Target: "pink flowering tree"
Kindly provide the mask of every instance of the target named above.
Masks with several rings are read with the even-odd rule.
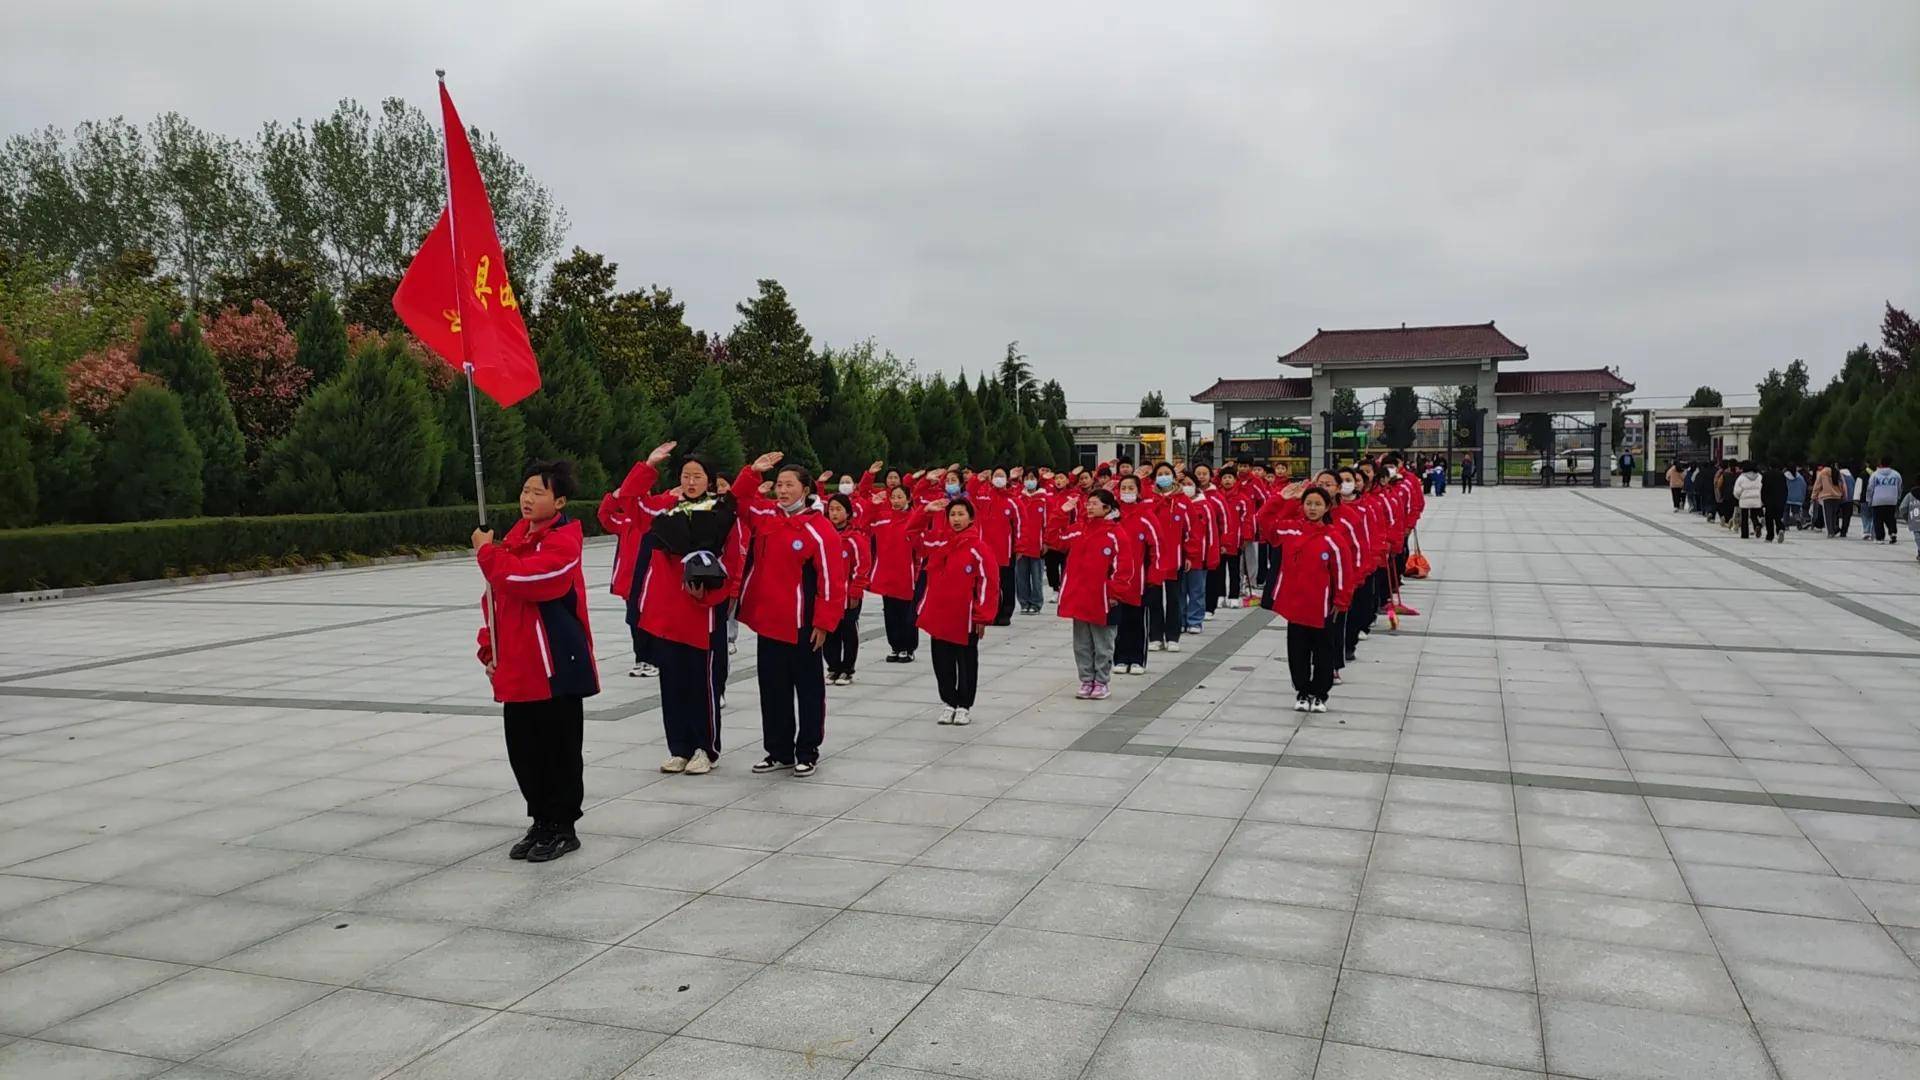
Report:
[[[66,367],[66,378],[69,406],[73,415],[96,432],[103,432],[110,426],[114,412],[124,397],[137,386],[151,384],[158,385],[160,380],[138,368],[136,360],[136,341],[128,340],[114,343],[81,356]]]
[[[295,362],[298,344],[279,314],[257,299],[246,312],[228,306],[206,322],[203,337],[218,363],[251,460],[256,458],[271,443],[286,433],[307,392],[312,373]]]

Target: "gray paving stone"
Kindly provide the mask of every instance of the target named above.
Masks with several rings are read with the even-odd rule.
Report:
[[[733,960],[615,946],[514,1004],[513,1011],[670,1033],[680,1029],[758,971],[761,965]]]
[[[781,853],[773,855],[717,887],[719,893],[750,898],[843,908],[866,895],[897,870],[892,864]]]
[[[750,849],[675,842],[662,839],[651,841],[589,870],[586,876],[592,879],[630,885],[696,892],[709,890],[765,858],[766,852]]]
[[[948,919],[997,922],[1004,918],[1038,882],[1039,875],[957,871],[926,867],[902,867],[851,905],[856,909]]]
[[[1148,848],[1127,844],[1103,843],[1085,840],[1059,863],[1053,873],[1064,878],[1105,884],[1164,889],[1190,889],[1198,885],[1215,858],[1212,851]]]
[[[693,894],[680,891],[646,888],[580,878],[553,882],[540,882],[533,890],[506,903],[481,922],[488,927],[520,933],[559,936],[606,944],[619,942],[689,902]]]
[[[1079,1076],[1115,1018],[1114,1010],[943,987],[932,992],[871,1054],[874,1062],[981,1080],[1067,1080]]]
[[[852,1062],[817,1056],[812,1057],[757,1047],[675,1036],[667,1040],[619,1076],[618,1080],[790,1080],[837,1080],[848,1075]]]
[[[146,1057],[184,1062],[331,992],[329,987],[303,982],[200,968],[64,1022],[42,1033],[46,1039]]]
[[[786,850],[794,854],[898,863],[909,862],[949,833],[946,827],[842,819],[832,821],[789,845]]]
[[[287,872],[312,860],[311,854],[223,845],[213,850],[182,859],[162,859],[144,864],[112,880],[116,884],[214,896]]]
[[[1791,1025],[1844,1035],[1920,1044],[1920,981],[1909,976],[1892,977],[1731,958],[1727,966],[1755,1022],[1763,1024]]]
[[[459,932],[459,927],[451,924],[407,921],[353,913],[337,913],[262,942],[217,961],[219,967],[248,973],[337,985],[349,985],[373,971],[408,957]]]
[[[69,950],[54,953],[0,973],[0,1034],[29,1035],[176,976],[188,970],[177,965]]]
[[[1530,995],[1495,989],[1361,972],[1345,972],[1338,987],[1327,1032],[1328,1039],[1535,1071],[1542,1067],[1541,1032],[1536,1000]]]
[[[1749,833],[1687,828],[1666,828],[1664,834],[1674,857],[1684,868],[1689,864],[1713,864],[1752,867],[1812,873],[1829,873],[1831,868],[1812,844],[1799,836],[1774,836]]]
[[[821,1056],[857,1061],[866,1056],[932,989],[925,984],[796,967],[774,966],[763,970],[685,1028],[687,1036],[745,1043],[804,1055],[810,1059]]]
[[[1117,1008],[1124,1003],[1154,954],[1152,945],[1034,930],[1000,927],[991,932],[951,974],[946,984],[964,988]]]
[[[1115,1080],[1151,1080],[1176,1075],[1193,1075],[1226,1080],[1308,1080],[1312,1075],[1318,1047],[1315,1040],[1262,1031],[1123,1013],[1101,1044],[1088,1069],[1090,1075]]]
[[[1742,1020],[1746,1012],[1723,964],[1716,956],[1538,936],[1532,942],[1541,996],[1570,998],[1637,1008]]]
[[[1146,889],[1077,881],[1051,876],[1035,887],[1004,920],[1010,926],[1154,943],[1164,940],[1191,896],[1183,890]]]
[[[1482,927],[1365,915],[1357,915],[1342,965],[1350,969],[1466,983],[1529,992],[1534,989],[1533,955],[1527,935]]]
[[[701,896],[622,942],[635,947],[768,963],[776,959],[836,915],[833,909],[800,904],[782,903],[718,895]]]
[[[1879,926],[1799,916],[1703,907],[1701,912],[1718,946],[1727,957],[1803,965],[1911,979],[1916,973],[1912,962]]]
[[[1841,1036],[1762,1024],[1759,1029],[1761,1039],[1783,1080],[1825,1080],[1842,1075],[1852,1080],[1905,1080],[1920,1073],[1920,1045],[1902,1044]]]
[[[616,1075],[665,1040],[657,1033],[501,1012],[392,1075],[395,1080],[516,1080],[535,1068],[540,1076],[561,1080],[603,1080]]]
[[[1319,1038],[1325,1029],[1337,977],[1335,968],[1174,948],[1160,949],[1125,1005],[1126,1011]]]
[[[1547,889],[1528,890],[1530,929],[1533,934],[1672,950],[1713,953],[1715,946],[1699,913],[1691,904],[1650,901]]]
[[[306,904],[319,907],[340,908],[433,871],[429,865],[364,859],[345,856],[321,856],[290,870],[236,890],[229,898],[286,905]]]
[[[1084,838],[1108,816],[1109,811],[1104,807],[1020,800],[1001,798],[994,801],[965,821],[967,828],[976,830],[1077,839]]]
[[[1346,944],[1352,919],[1351,913],[1330,909],[1291,906],[1197,895],[1181,914],[1166,939],[1166,945],[1228,953],[1337,966]]]
[[[361,978],[363,988],[495,1009],[506,1007],[596,955],[602,948],[592,943],[480,929],[468,929]]]
[[[1322,1044],[1315,1080],[1539,1080],[1541,1073],[1400,1052],[1328,1041]]]
[[[1697,904],[1857,921],[1872,921],[1872,917],[1845,881],[1830,874],[1808,874],[1748,867],[1695,864],[1685,867],[1682,872]]]
[[[174,1062],[131,1056],[74,1046],[23,1039],[0,1046],[0,1076],[10,1080],[135,1080],[145,1080],[173,1068]]]
[[[1339,866],[1222,854],[1216,861],[1198,888],[1201,894],[1271,902],[1352,910],[1358,899],[1365,870],[1359,865]]]
[[[97,883],[18,908],[0,919],[0,939],[59,947],[70,947],[192,904],[198,899],[189,895]]]
[[[92,950],[179,963],[206,964],[314,919],[321,911],[215,898],[164,914],[157,918],[91,941],[88,947]]]
[[[1542,1003],[1542,1019],[1549,1069],[1595,1080],[1664,1080],[1673,1076],[1703,1080],[1767,1080],[1775,1074],[1751,1024],[1686,1014],[1657,1012],[1584,1002],[1548,999]]]
[[[1374,837],[1369,865],[1377,870],[1496,882],[1519,885],[1523,879],[1519,847],[1509,844],[1494,844],[1430,837],[1384,834]]]
[[[1050,870],[1075,846],[1074,841],[1062,838],[1027,836],[963,829],[952,832],[913,859],[913,864],[963,870],[997,871],[1020,873],[1044,873]]]
[[[983,923],[932,919],[877,913],[851,911],[840,913],[785,954],[780,961],[787,965],[927,983],[940,982],[987,934],[989,927]]]
[[[1373,871],[1366,876],[1357,910],[1373,914],[1489,927],[1503,930],[1526,931],[1529,926],[1525,892],[1521,886],[1451,878]]]
[[[1586,892],[1641,899],[1689,903],[1690,897],[1673,863],[1669,860],[1536,848],[1522,848],[1522,858],[1528,886]]]
[[[667,834],[668,838],[679,842],[746,848],[765,851],[777,851],[829,821],[824,817],[742,810],[722,809],[712,812]]]
[[[386,1074],[487,1018],[488,1012],[464,1006],[344,988],[203,1056],[196,1064],[269,1080],[371,1080]]]

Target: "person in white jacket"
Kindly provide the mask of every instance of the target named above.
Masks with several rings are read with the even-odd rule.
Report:
[[[1758,534],[1763,508],[1763,477],[1752,462],[1744,462],[1741,467],[1741,472],[1734,482],[1734,496],[1739,512],[1739,525],[1741,538],[1745,539]]]

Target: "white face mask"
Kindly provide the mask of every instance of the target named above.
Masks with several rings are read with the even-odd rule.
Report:
[[[1023,481],[1023,488],[1030,492],[1036,490],[1039,484],[1035,479],[1029,478]]]
[[[1353,481],[1345,481],[1340,484],[1340,493],[1344,496],[1352,496],[1355,486]]]
[[[843,480],[838,485],[838,489],[841,494],[852,495],[855,490],[855,483],[850,480]]]
[[[1181,490],[1184,495],[1191,497],[1196,494],[1198,488],[1193,484],[1189,483],[1182,485]]]
[[[1122,503],[1131,504],[1137,502],[1138,498],[1138,492],[1123,491],[1119,493],[1119,498]]]
[[[994,476],[991,481],[992,486],[998,489],[1004,489],[1007,485],[1007,478],[1004,476]]]

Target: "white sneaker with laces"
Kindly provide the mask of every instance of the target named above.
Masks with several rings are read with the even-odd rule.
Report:
[[[955,722],[956,708],[948,706],[943,708],[936,722],[941,725],[950,725]]]
[[[677,756],[672,756],[665,760],[660,767],[660,772],[672,774],[682,773],[686,771],[689,759]]]
[[[1309,711],[1309,707],[1307,699],[1305,695],[1297,695],[1296,700],[1293,707],[1293,711],[1300,712],[1305,712]]]
[[[1314,713],[1326,713],[1328,710],[1326,699],[1322,698],[1314,698],[1310,703],[1310,711]]]
[[[1165,651],[1166,646],[1166,642],[1162,641],[1155,641],[1148,644],[1151,651]]]
[[[738,646],[737,642],[729,642],[727,651],[729,655],[736,655],[738,652]]]
[[[964,726],[969,725],[971,721],[969,709],[962,707],[954,710],[952,724],[956,726]]]
[[[688,760],[683,772],[689,775],[705,775],[713,770],[713,763],[703,750],[696,749]]]
[[[1181,652],[1181,646],[1179,642],[1169,641],[1164,644],[1165,651],[1174,652]]]
[[[629,672],[630,677],[649,678],[658,677],[658,668],[650,663],[638,663]]]

